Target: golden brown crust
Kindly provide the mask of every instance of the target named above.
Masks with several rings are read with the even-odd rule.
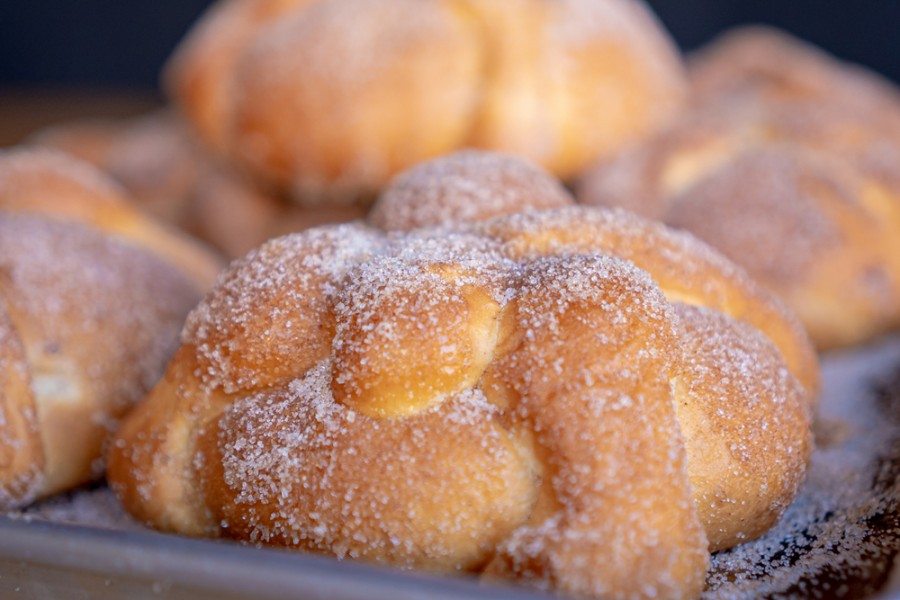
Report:
[[[626,142],[640,137],[675,115],[686,93],[679,55],[644,3],[624,2],[518,0],[513,2],[485,1],[468,2],[481,27],[486,63],[483,84],[484,97],[471,131],[470,145],[517,154],[526,157],[564,179],[570,179],[596,159],[614,154]]]
[[[473,275],[454,265],[444,269],[442,265],[407,265],[391,259],[380,260],[376,258],[355,269],[339,300],[333,347],[333,370],[340,375],[333,379],[331,391],[336,401],[364,415],[379,417],[400,417],[424,411],[434,403],[473,387],[479,380],[493,355],[500,305],[492,297],[490,291],[472,283]],[[421,335],[423,314],[428,317],[429,340],[439,339],[441,344],[424,342],[413,351],[401,350],[400,356],[384,353],[383,348],[397,345],[397,339],[411,340]],[[379,327],[379,323],[389,322],[391,327]]]
[[[164,76],[166,86],[173,95],[184,99],[182,106],[193,125],[215,151],[223,152],[230,134],[228,124],[230,109],[229,100],[234,92],[227,74],[235,67],[240,55],[252,41],[258,29],[288,10],[309,4],[314,0],[233,0],[215,5],[197,26],[191,36],[182,42],[166,69]]]
[[[522,460],[514,432],[507,431],[498,417],[465,421],[465,414],[479,410],[481,399],[464,395],[449,400],[436,409],[404,419],[367,418],[337,404],[323,410],[316,395],[300,393],[295,401],[286,401],[280,393],[263,393],[236,402],[197,440],[198,451],[211,462],[204,496],[219,499],[213,509],[214,517],[230,524],[235,537],[371,560],[409,568],[416,567],[440,571],[473,570],[482,566],[513,528],[526,519],[534,500],[534,474]],[[266,452],[283,452],[287,447],[282,433],[269,427],[272,417],[283,421],[288,428],[322,443],[295,448],[304,454],[303,460],[286,462],[270,469],[259,461]],[[281,482],[304,482],[287,501],[279,500]],[[248,431],[268,432],[257,438],[263,446],[249,447],[244,443]],[[243,491],[226,483],[236,476],[248,484]],[[385,469],[384,476],[360,477],[361,471]],[[427,446],[417,441],[422,432],[434,431]],[[294,517],[287,521],[280,515],[288,509]],[[394,469],[403,470],[401,478],[390,473]]]
[[[669,118],[685,97],[684,77],[677,53],[642,3],[618,0],[511,0],[395,0],[375,3],[362,0],[316,1],[230,1],[216,5],[173,57],[169,71],[170,89],[203,138],[214,148],[260,176],[291,190],[301,203],[369,201],[391,176],[415,163],[468,145],[518,153],[564,177],[570,177],[596,158],[607,155]]]
[[[312,204],[373,194],[389,175],[413,163],[442,154],[464,143],[468,124],[477,100],[480,59],[475,29],[446,2],[399,0],[374,4],[363,0],[344,0],[337,2],[317,2],[304,11],[294,12],[271,27],[254,43],[237,67],[232,154],[255,172],[264,174]]]
[[[569,209],[517,215],[489,222],[485,226],[491,235],[505,241],[513,255],[521,259],[535,256],[601,252],[610,253],[630,261],[653,276],[669,301],[712,307],[736,319],[746,321],[765,333],[779,349],[793,374],[809,393],[812,403],[818,392],[818,361],[802,327],[792,314],[772,296],[759,289],[742,271],[713,251],[690,236],[678,233],[659,224],[648,222],[623,212],[610,212],[574,207]]]
[[[701,591],[706,542],[696,518],[685,478],[685,454],[675,419],[670,378],[677,363],[675,320],[656,285],[619,259],[594,255],[539,258],[524,268],[520,292],[509,308],[519,336],[515,347],[495,358],[490,378],[505,398],[514,397],[513,423],[533,429],[536,443],[546,452],[545,466],[558,508],[548,519],[539,511],[500,546],[487,574],[517,578],[543,589],[590,597],[620,597],[649,594],[638,582],[653,585],[653,594],[665,597],[693,597]],[[485,392],[489,399],[494,390],[487,386]]]
[[[810,413],[818,383],[817,359],[802,331],[784,309],[739,270],[692,238],[622,213],[575,207],[493,218],[485,223],[386,235],[360,224],[318,229],[272,241],[232,266],[188,320],[181,347],[164,380],[123,426],[110,455],[109,479],[130,512],[156,527],[196,535],[222,535],[399,565],[439,570],[483,570],[488,575],[522,580],[540,588],[586,596],[696,596],[702,588],[708,534],[716,548],[762,532],[793,498],[810,450]],[[724,397],[733,394],[743,419],[717,418]],[[718,510],[701,502],[740,506],[743,510]],[[747,463],[771,439],[769,454]],[[721,450],[723,439],[741,447]],[[686,444],[681,431],[699,436]],[[730,376],[726,384],[710,373]]]
[[[122,423],[108,451],[107,479],[124,504],[136,518],[164,530],[175,531],[190,535],[214,535],[220,526],[213,520],[210,510],[204,507],[195,485],[185,485],[186,478],[193,482],[194,457],[192,451],[195,428],[221,413],[231,400],[222,393],[197,394],[196,385],[186,384],[200,372],[193,357],[194,348],[187,346],[176,351],[163,377]]]
[[[284,238],[272,241],[231,266],[203,304],[202,309],[194,312],[186,323],[185,340],[198,347],[202,381],[213,388],[221,387],[228,393],[261,389],[286,383],[328,356],[335,325],[330,300],[317,292],[351,265],[372,255],[380,242],[375,233],[355,226],[315,229],[298,243],[286,243]],[[266,306],[266,310],[255,310],[255,306]],[[272,269],[279,275],[270,277]]]

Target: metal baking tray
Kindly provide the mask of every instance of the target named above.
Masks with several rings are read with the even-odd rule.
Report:
[[[823,598],[879,597],[900,600],[900,566],[894,567],[900,540],[900,334],[863,348],[829,355],[823,359],[823,394],[817,436],[821,443],[798,499],[775,529],[759,540],[716,556],[710,576],[720,586],[705,593],[704,598],[810,597]],[[122,512],[107,490],[97,488],[50,501],[53,511],[38,506],[14,516],[0,516],[0,599],[189,599],[258,600],[296,598],[347,600],[478,599],[549,598],[522,588],[482,582],[471,576],[447,577],[396,570],[298,552],[259,548],[233,542],[192,539],[153,532],[115,519],[89,527],[91,519],[73,520],[81,525],[66,524],[66,504],[96,493],[105,496],[107,504],[94,512]],[[819,498],[829,488],[834,498]]]
[[[505,600],[548,597],[517,589],[486,584],[467,577],[451,578],[404,572],[306,554],[250,547],[234,543],[192,539],[146,531],[126,532],[1,517],[0,522],[0,598],[104,600],[108,599],[233,600],[270,600],[292,598],[342,600],[462,600],[466,599]]]

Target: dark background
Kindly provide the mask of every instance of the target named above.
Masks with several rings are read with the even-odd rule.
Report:
[[[0,0],[0,90],[35,86],[124,87],[152,89],[157,83],[159,68],[176,43],[210,0]],[[686,49],[697,47],[725,28],[740,23],[767,23],[777,25],[818,44],[840,57],[869,66],[900,82],[900,0],[657,0],[649,2],[681,46]]]

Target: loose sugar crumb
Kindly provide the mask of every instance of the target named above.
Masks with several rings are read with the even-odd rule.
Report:
[[[41,501],[27,508],[6,514],[11,518],[29,521],[43,521],[112,530],[127,531],[138,531],[146,529],[130,516],[121,505],[112,491],[104,486],[76,490]]]

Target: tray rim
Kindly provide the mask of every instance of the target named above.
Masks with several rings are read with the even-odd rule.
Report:
[[[415,571],[403,571],[352,560],[342,560],[304,552],[251,546],[232,541],[191,538],[152,531],[123,531],[45,521],[37,518],[0,516],[0,560],[68,569],[111,579],[121,577],[209,592],[225,591],[256,599],[281,599],[302,593],[320,591],[336,597],[378,599],[425,598],[440,600],[482,599],[486,600],[545,599],[552,597],[528,589],[481,581],[473,577],[442,576]],[[0,572],[5,580],[10,575]]]

